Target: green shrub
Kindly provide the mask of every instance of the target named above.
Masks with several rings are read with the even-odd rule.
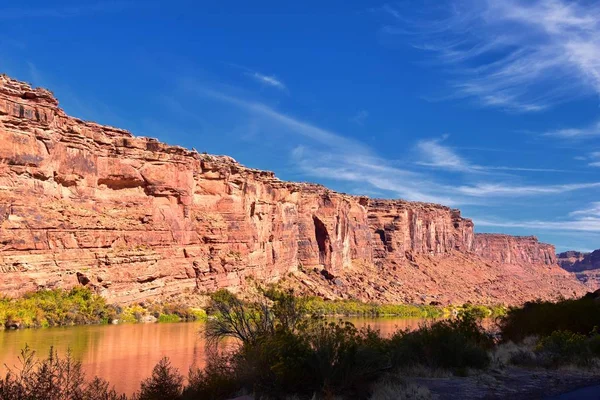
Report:
[[[425,326],[415,331],[409,332],[397,332],[391,339],[391,348],[392,360],[395,366],[408,366],[418,364],[423,364],[427,367],[449,369],[457,371],[467,368],[486,368],[490,361],[488,350],[492,348],[494,343],[490,335],[486,333],[473,316],[465,315],[453,320],[436,322],[429,326]]]
[[[208,361],[204,370],[196,369],[190,369],[188,377],[188,384],[183,391],[182,400],[194,400],[198,399],[211,400],[218,400],[235,397],[235,393],[241,389],[241,383],[231,365],[230,357],[213,354],[209,354]]]
[[[174,314],[160,314],[158,318],[158,322],[161,323],[168,323],[181,322],[181,318],[178,315]]]
[[[394,316],[410,318],[434,318],[441,317],[443,313],[442,309],[438,307],[425,305],[395,304],[388,304],[366,303],[354,300],[345,300],[327,301],[318,297],[312,297],[307,299],[306,304],[306,309],[308,313],[317,315],[332,316],[368,316],[372,317],[383,316]]]
[[[522,308],[511,308],[499,323],[503,340],[518,342],[529,336],[537,336],[542,337],[551,335],[554,331],[568,331],[585,335],[589,334],[596,326],[600,326],[600,304],[591,295],[579,299],[571,300],[563,300],[556,303],[539,301],[526,303]]]
[[[64,326],[75,325],[105,323],[115,318],[117,314],[115,307],[107,305],[104,299],[87,288],[81,287],[76,287],[68,291],[59,289],[51,290],[44,290],[25,294],[21,299],[0,298],[0,325],[11,325],[25,328],[32,327]]]
[[[142,318],[147,314],[147,310],[140,305],[136,304],[130,306],[123,309],[121,314],[119,317],[119,321],[127,323],[132,323],[141,322]]]
[[[17,370],[10,369],[4,378],[0,379],[0,398],[4,400],[33,400],[42,399],[65,400],[126,400],[126,396],[117,394],[114,389],[110,388],[108,382],[96,377],[89,382],[85,382],[85,375],[82,371],[80,363],[73,360],[69,354],[64,358],[60,358],[52,348],[47,358],[42,360],[37,359],[34,352],[26,347],[19,356],[20,366]]]
[[[323,393],[343,393],[349,391],[358,397],[362,397],[359,392],[368,388],[370,383],[379,377],[380,372],[392,366],[387,351],[387,340],[381,338],[378,332],[369,329],[357,330],[350,322],[327,323],[323,321],[318,321],[312,324],[298,334],[308,343],[311,350],[308,360],[309,369],[308,373],[316,379],[317,389]]]
[[[183,391],[183,377],[176,368],[172,367],[168,358],[162,358],[154,368],[151,377],[141,382],[140,392],[134,395],[134,400],[179,400]]]
[[[550,335],[540,339],[535,349],[535,353],[540,357],[542,363],[550,366],[554,366],[572,363],[581,364],[587,364],[590,360],[590,353],[588,345],[588,338],[580,334],[567,331],[555,331]]]

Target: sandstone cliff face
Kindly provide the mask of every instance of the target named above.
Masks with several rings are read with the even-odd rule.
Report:
[[[585,284],[593,291],[600,289],[600,249],[589,253],[585,253],[574,251],[569,251],[558,254],[557,258],[559,265],[567,271],[575,273],[578,279]]]
[[[540,243],[535,236],[527,236],[525,237],[500,234],[476,234],[474,242],[474,252],[487,260],[508,264],[532,264],[555,265],[557,262],[554,245]]]
[[[455,265],[440,272],[433,289],[426,278],[413,272],[415,267],[433,271],[441,263],[458,258],[483,268],[494,268],[471,251],[494,263],[555,263],[553,250],[529,241],[479,239],[473,232],[473,222],[460,216],[460,212],[439,205],[388,200],[374,200],[337,193],[318,185],[280,181],[270,172],[248,169],[228,157],[204,155],[175,146],[169,146],[149,138],[136,137],[123,130],[87,122],[65,115],[51,93],[0,75],[0,292],[13,295],[41,288],[67,287],[79,284],[91,286],[113,301],[130,302],[150,297],[175,295],[188,291],[208,291],[223,287],[242,289],[249,278],[272,282],[286,277],[318,294],[396,301],[426,301],[428,294],[419,294],[444,286]],[[564,287],[541,287],[541,297],[565,291],[567,296],[582,289],[564,276]],[[438,290],[434,300],[470,299],[471,292],[456,296],[457,287]],[[395,275],[406,281],[395,288],[385,289]],[[497,295],[483,291],[482,297],[490,301]],[[485,249],[501,249],[501,255],[491,254]],[[520,301],[525,294],[506,301]]]
[[[585,253],[574,251],[569,251],[561,253],[557,255],[559,265],[569,272],[581,272],[587,270],[600,269],[600,249],[589,253]]]

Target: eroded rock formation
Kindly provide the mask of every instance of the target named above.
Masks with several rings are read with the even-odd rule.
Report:
[[[270,172],[250,169],[225,156],[210,156],[134,135],[126,131],[73,118],[63,113],[52,93],[0,75],[0,292],[14,296],[29,290],[78,285],[91,286],[113,301],[130,302],[150,297],[176,295],[189,291],[209,291],[222,287],[242,289],[249,278],[265,281],[288,280],[311,292],[330,297],[355,297],[367,300],[428,302],[439,301],[519,302],[531,298],[579,295],[585,290],[573,277],[556,266],[553,248],[534,239],[474,235],[472,222],[460,216],[460,212],[440,205],[391,200],[376,200],[336,193],[320,185],[280,181]]]
[[[555,248],[553,245],[542,243],[541,244],[535,236],[513,236],[501,234],[486,234],[485,233],[475,235],[474,248],[474,252],[488,260],[506,264],[530,264],[553,265],[557,263]]]
[[[574,251],[569,251],[558,254],[557,258],[560,266],[568,271],[576,274],[577,278],[593,290],[600,289],[600,248],[590,253],[586,253]]]

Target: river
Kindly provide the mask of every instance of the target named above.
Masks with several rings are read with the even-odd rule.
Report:
[[[134,324],[83,326],[60,328],[32,329],[13,331],[0,331],[0,373],[5,374],[6,366],[13,367],[19,365],[18,357],[21,350],[27,345],[41,356],[46,356],[50,348],[54,347],[62,357],[69,349],[76,360],[80,361],[88,378],[98,376],[107,380],[121,393],[131,394],[139,389],[140,381],[150,376],[153,367],[163,357],[168,356],[173,365],[186,375],[190,366],[203,367],[205,363],[205,352],[206,342],[202,333],[204,323],[182,323],[160,324]],[[399,329],[414,329],[426,321],[421,319],[380,318],[376,319],[354,318],[349,320],[359,327],[370,325],[373,329],[377,329],[386,337]]]

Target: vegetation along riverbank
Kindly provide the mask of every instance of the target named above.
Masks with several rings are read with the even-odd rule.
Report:
[[[191,307],[180,302],[144,302],[123,306],[108,304],[103,297],[86,288],[77,287],[70,290],[55,289],[32,292],[18,298],[0,297],[0,328],[12,329],[117,323],[154,322],[179,322],[202,321],[207,320],[207,303],[200,307]],[[465,312],[471,313],[481,317],[496,317],[504,314],[507,309],[501,306],[485,306],[468,304],[447,306],[366,303],[354,300],[327,301],[317,297],[303,298],[305,312],[310,315],[333,316],[427,318],[445,318]],[[259,294],[263,292],[271,289],[258,289]]]
[[[270,290],[252,301],[242,300],[227,291],[219,291],[213,295],[208,308],[214,317],[208,320],[204,332],[213,350],[205,369],[190,369],[187,379],[164,358],[155,368],[151,376],[141,383],[139,390],[132,399],[226,399],[244,395],[257,399],[426,399],[438,394],[461,393],[460,398],[542,398],[557,391],[599,380],[600,336],[597,327],[600,323],[600,295],[595,293],[576,300],[565,300],[557,303],[541,302],[528,303],[523,307],[510,309],[499,321],[499,336],[492,335],[482,327],[476,313],[464,312],[450,319],[433,322],[414,331],[398,331],[386,338],[370,328],[358,329],[346,321],[333,322],[308,311],[309,299],[295,297],[286,291]],[[22,367],[10,371],[0,382],[0,399],[48,398],[51,389],[55,399],[127,399],[110,388],[110,384],[98,378],[86,380],[78,363],[69,357],[61,358],[52,352],[46,359],[40,360],[27,348],[21,355]],[[237,339],[238,346],[229,351],[219,351],[217,344],[226,337]]]

